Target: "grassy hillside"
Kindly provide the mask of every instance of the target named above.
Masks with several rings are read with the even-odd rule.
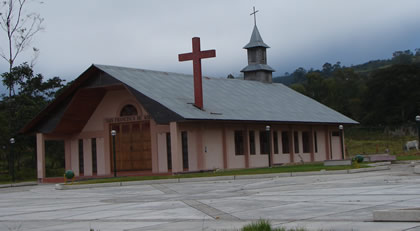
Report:
[[[420,152],[416,150],[404,151],[403,146],[407,141],[416,140],[418,136],[406,135],[402,136],[398,136],[390,135],[385,133],[383,128],[348,128],[345,133],[345,139],[347,155],[351,157],[359,154],[363,154],[367,155],[372,154],[380,154],[385,153],[386,149],[389,149],[389,154],[396,155],[399,160],[412,159],[420,159]]]

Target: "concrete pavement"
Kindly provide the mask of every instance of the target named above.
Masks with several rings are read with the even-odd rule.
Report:
[[[91,229],[104,231],[129,230],[233,230],[260,218],[269,219],[274,226],[291,228],[302,227],[313,230],[420,230],[420,223],[410,222],[373,222],[372,211],[377,210],[400,208],[420,207],[420,176],[413,174],[413,168],[408,165],[392,165],[391,170],[384,171],[348,174],[303,176],[257,179],[175,183],[67,190],[55,190],[53,185],[46,185],[0,189],[0,230],[87,230]]]

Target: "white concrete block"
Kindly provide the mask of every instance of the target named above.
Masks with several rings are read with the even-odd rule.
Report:
[[[383,210],[373,211],[373,220],[376,221],[403,221],[420,222],[420,208],[411,208],[407,209],[403,209],[387,210]]]
[[[420,174],[420,165],[416,165],[415,167],[414,165],[414,173]]]
[[[179,182],[193,182],[210,181],[217,181],[230,180],[234,180],[234,176],[217,176],[215,177],[205,177],[187,178],[179,178]]]
[[[350,166],[352,164],[351,161],[352,160],[325,160],[324,162],[324,166]]]

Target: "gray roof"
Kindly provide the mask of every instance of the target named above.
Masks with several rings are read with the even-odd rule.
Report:
[[[357,122],[321,104],[316,101],[297,92],[279,83],[266,83],[236,79],[216,78],[203,77],[203,91],[204,111],[193,106],[194,100],[193,79],[192,75],[181,74],[111,66],[99,65],[93,65],[118,80],[176,113],[185,119],[202,120],[224,120],[247,121],[262,121],[308,123],[334,123],[353,124]]]
[[[250,64],[248,65],[240,71],[243,72],[247,72],[263,70],[265,71],[274,72],[275,70],[268,65],[266,64]]]
[[[261,47],[270,48],[267,44],[264,43],[262,38],[260,34],[256,25],[255,25],[252,33],[251,38],[249,43],[243,47],[245,49],[257,47]]]

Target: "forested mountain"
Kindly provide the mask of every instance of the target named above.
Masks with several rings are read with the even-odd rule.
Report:
[[[370,61],[366,63],[349,67],[341,66],[340,61],[335,64],[325,63],[321,70],[306,70],[303,68],[296,69],[293,73],[280,77],[274,78],[273,81],[283,83],[300,92],[360,122],[364,125],[399,125],[412,122],[417,114],[420,114],[420,49],[416,49],[414,53],[410,50],[394,52],[392,59]]]

